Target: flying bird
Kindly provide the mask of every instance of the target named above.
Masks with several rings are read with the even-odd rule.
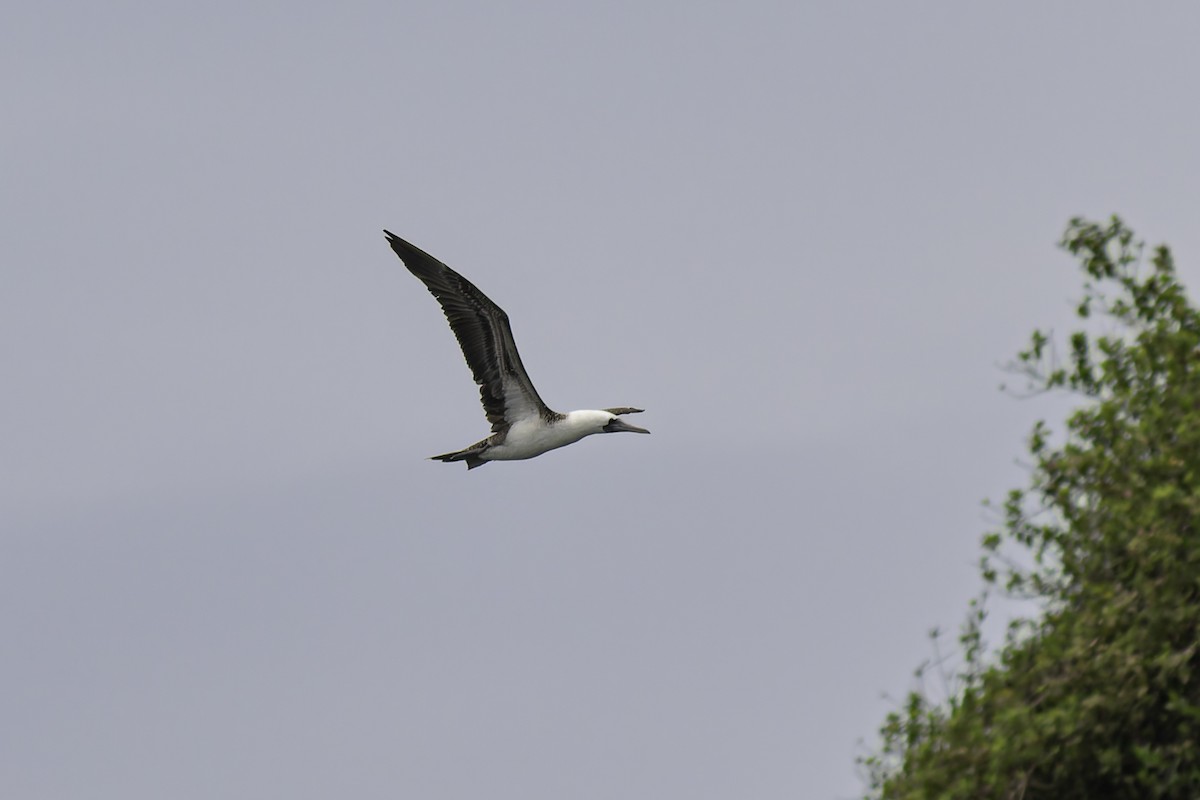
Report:
[[[445,264],[392,233],[384,229],[389,244],[411,273],[421,280],[439,302],[479,387],[481,401],[493,434],[461,450],[430,457],[445,462],[465,461],[469,471],[490,461],[528,459],[578,441],[591,434],[623,432],[650,433],[646,430],[623,421],[621,415],[641,413],[643,409],[624,407],[561,413],[550,410],[538,395],[521,361],[506,313],[475,286]]]

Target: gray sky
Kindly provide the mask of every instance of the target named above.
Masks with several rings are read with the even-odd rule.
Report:
[[[3,125],[0,455],[0,796],[16,798],[847,798],[861,789],[853,762],[929,652],[928,628],[957,626],[977,585],[978,537],[994,524],[978,502],[1022,483],[1022,438],[1034,420],[1062,407],[998,394],[999,369],[1037,325],[1067,328],[1078,276],[1054,244],[1069,216],[1121,213],[1150,241],[1169,241],[1195,284],[1200,166],[1200,10],[1188,3],[726,3],[66,3],[10,6],[0,31]],[[509,312],[525,361],[544,398],[556,409],[638,405],[653,437],[597,437],[535,460],[471,471],[422,459],[478,440],[487,430],[468,371],[434,301],[385,246],[385,226],[461,270]]]

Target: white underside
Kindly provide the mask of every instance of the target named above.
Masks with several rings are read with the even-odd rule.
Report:
[[[574,411],[567,414],[565,419],[548,424],[539,416],[528,417],[513,423],[507,432],[503,443],[489,448],[480,456],[483,460],[520,460],[532,458],[551,450],[571,444],[591,434],[601,432],[609,417],[602,412]]]

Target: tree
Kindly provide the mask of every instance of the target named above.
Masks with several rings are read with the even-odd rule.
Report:
[[[1081,329],[1069,336],[1068,354],[1059,360],[1051,336],[1038,330],[1013,365],[1035,392],[1059,390],[1077,393],[1083,401],[1056,437],[1043,421],[1036,424],[1028,441],[1032,462],[1029,488],[1012,491],[1004,504],[1002,529],[984,536],[981,568],[985,589],[973,606],[960,638],[964,661],[951,697],[938,704],[922,692],[912,692],[902,710],[889,715],[881,729],[882,750],[862,760],[872,798],[1132,799],[1200,797],[1200,312],[1187,299],[1166,246],[1155,248],[1146,264],[1143,244],[1115,217],[1105,224],[1072,219],[1061,246],[1078,259],[1086,277],[1078,313]],[[1014,622],[998,652],[988,653],[979,632],[988,593],[996,589],[1039,600],[1039,618]]]

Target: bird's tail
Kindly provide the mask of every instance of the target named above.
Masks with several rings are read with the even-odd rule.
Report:
[[[483,440],[464,449],[444,454],[432,456],[429,460],[436,460],[444,462],[466,461],[468,470],[487,464],[487,460],[480,457],[489,447],[488,440]]]

